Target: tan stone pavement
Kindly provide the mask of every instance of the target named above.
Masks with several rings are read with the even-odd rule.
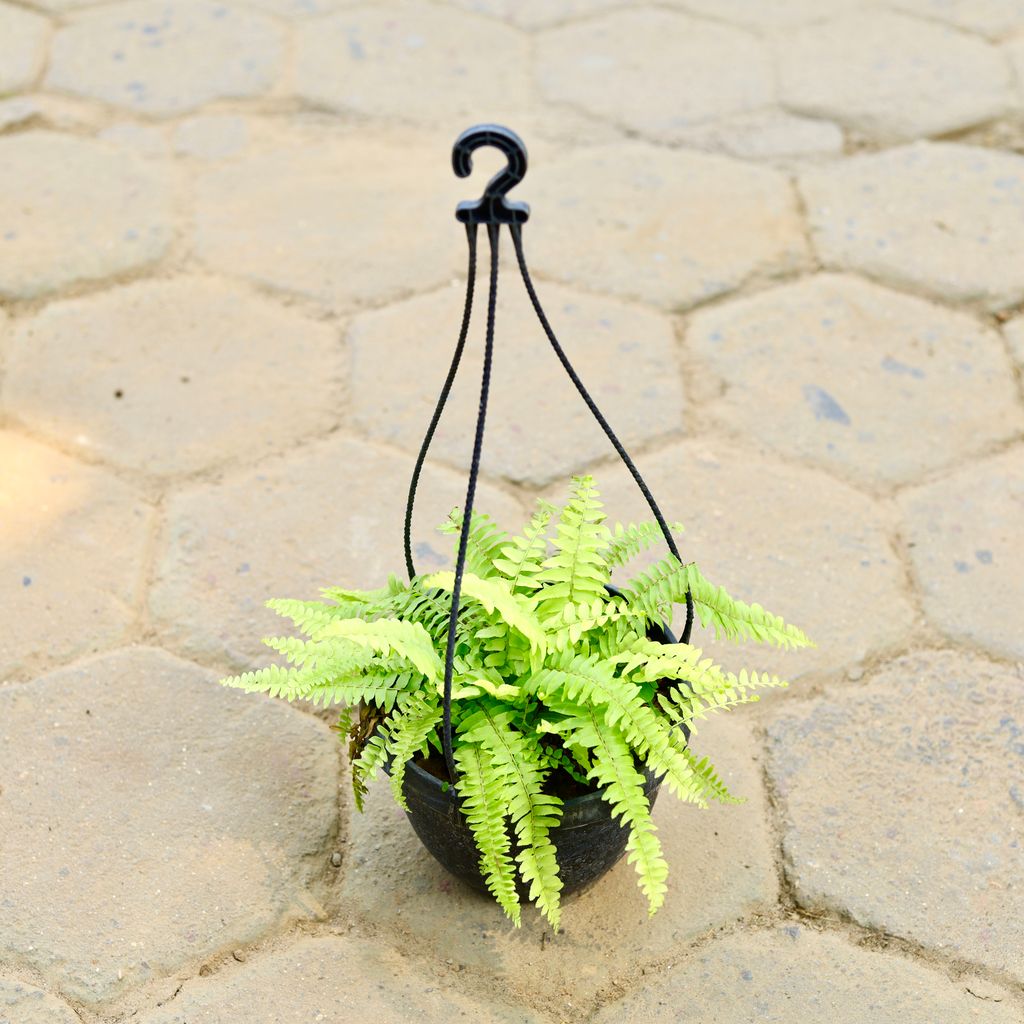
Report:
[[[1023,0],[405,0],[0,0],[0,1023],[289,1024],[404,1021],[1001,1024],[1024,1021],[1024,8]],[[527,139],[532,165],[517,194],[534,208],[524,236],[543,301],[567,348],[708,576],[806,626],[818,648],[764,660],[796,685],[702,730],[696,741],[748,803],[701,813],[663,800],[656,812],[672,870],[666,907],[650,922],[625,864],[565,908],[563,933],[552,937],[531,914],[520,933],[431,861],[384,789],[370,795],[371,815],[352,814],[340,750],[325,716],[220,689],[215,677],[263,658],[258,638],[278,625],[261,604],[269,595],[313,595],[320,584],[374,585],[399,565],[403,490],[461,318],[465,241],[452,213],[501,162],[483,151],[468,182],[451,175],[450,145],[462,128],[485,119],[509,124]],[[547,349],[506,259],[481,506],[515,526],[537,494],[557,495],[570,472],[594,468],[615,519],[645,518],[642,502]],[[430,530],[463,495],[481,338],[478,330],[424,476],[415,542],[421,565],[443,565],[448,543]]]

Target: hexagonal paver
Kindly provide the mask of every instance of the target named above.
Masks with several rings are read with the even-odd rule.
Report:
[[[1001,38],[1024,27],[1024,4],[1019,0],[889,0],[890,5],[920,16],[945,22],[956,27],[985,35],[992,38]]]
[[[1023,34],[1006,45],[1005,50],[1008,55],[1014,67],[1018,85],[1018,91],[1024,101],[1024,34]]]
[[[858,923],[1024,979],[1024,890],[1020,883],[1020,851],[1024,841],[1024,687],[1014,671],[955,652],[931,652],[900,658],[864,687],[823,697],[779,717],[770,727],[770,772],[783,803],[785,858],[799,901],[808,908],[835,908]]]
[[[46,19],[23,8],[0,2],[0,95],[21,89],[33,83],[41,68],[45,52],[45,46],[49,33],[49,25]]]
[[[572,20],[573,18],[590,15],[605,8],[615,6],[620,0],[446,0],[453,6],[469,11],[509,21],[527,29],[534,29]]]
[[[515,930],[492,901],[453,878],[424,850],[384,782],[372,787],[365,814],[354,814],[344,893],[346,904],[379,926],[385,926],[411,950],[444,949],[446,957],[475,970],[494,974],[514,990],[541,1000],[546,1007],[568,1019],[582,1019],[581,1006],[610,984],[637,982],[645,963],[683,948],[699,934],[745,915],[775,899],[776,882],[753,734],[740,715],[719,717],[703,726],[693,748],[711,757],[732,791],[748,798],[744,805],[699,810],[663,793],[653,812],[670,870],[665,904],[652,919],[636,886],[634,868],[623,861],[587,890],[564,901],[561,932],[555,937],[531,907],[524,911],[522,931]]]
[[[883,280],[924,290],[948,301],[974,301],[994,310],[1024,299],[1024,157],[983,148],[945,144],[921,143],[880,153],[851,158],[835,165],[806,171],[800,180],[816,247],[827,266],[856,269]]]
[[[0,547],[0,614],[6,626],[0,633],[0,681],[8,674],[23,674],[40,662],[50,664],[119,642],[135,617],[134,607],[143,582],[141,562],[152,524],[152,511],[134,490],[105,472],[84,465],[31,440],[0,431],[0,520],[3,524],[4,542]]]
[[[342,139],[325,135],[292,140],[276,149],[255,154],[202,174],[197,183],[195,245],[200,258],[217,269],[302,294],[327,305],[344,308],[360,302],[380,302],[441,285],[463,265],[464,235],[452,216],[456,202],[467,186],[453,177],[447,152],[409,142],[382,142],[365,137]]]
[[[55,36],[47,78],[50,87],[152,114],[175,114],[216,99],[255,96],[265,92],[274,84],[282,57],[284,41],[280,27],[263,15],[213,0],[181,0],[171,6],[159,0],[134,0],[75,15]]]
[[[169,172],[108,143],[47,132],[31,132],[0,138],[0,298],[30,298],[76,282],[100,279],[155,262],[164,254],[172,237]]]
[[[644,9],[614,13],[543,33],[538,42],[537,76],[543,93],[550,101],[571,103],[595,115],[611,118],[657,142],[682,140],[682,131],[693,124],[764,106],[774,98],[774,86],[769,55],[758,39],[732,28],[664,10]]]
[[[175,152],[207,160],[216,160],[237,154],[246,148],[250,132],[248,120],[240,116],[227,114],[201,115],[184,120],[177,126],[173,138]]]
[[[335,328],[307,319],[241,287],[200,278],[141,282],[95,296],[53,304],[19,326],[8,360],[2,400],[9,411],[32,428],[110,462],[159,474],[196,470],[234,456],[254,457],[293,444],[297,438],[328,429],[337,419],[344,373],[342,349]]]
[[[712,155],[658,149],[639,142],[595,147],[552,160],[531,170],[520,191],[535,213],[525,232],[526,255],[531,267],[557,279],[592,290],[637,298],[670,309],[680,309],[731,290],[750,277],[779,275],[802,265],[807,255],[803,232],[789,183],[781,173]]]
[[[528,40],[520,33],[491,20],[427,4],[401,3],[385,6],[361,6],[298,26],[295,87],[301,98],[339,110],[372,116],[442,124],[449,130],[453,119],[477,118],[486,109],[490,120],[502,120],[507,112],[526,108],[529,98]]]
[[[440,977],[437,968],[427,974],[411,968],[407,961],[361,938],[333,936],[300,939],[295,944],[216,977],[188,981],[179,997],[140,1019],[147,1024],[236,1024],[239,1006],[259,1007],[260,1021],[290,1024],[319,1021],[373,1020],[387,1023],[413,1019],[424,1024],[447,1024],[470,1021],[482,1024],[540,1024],[541,1018],[522,1007],[510,1007],[492,995],[479,999],[455,992],[447,976]]]
[[[607,1006],[595,1019],[595,1024],[671,1024],[683,1020],[714,1024],[748,1024],[756,1020],[787,1022],[828,1020],[832,1024],[862,1024],[868,1019],[875,1024],[934,1024],[939,1021],[971,1021],[980,1024],[1012,1024],[1016,1012],[1006,991],[996,996],[1006,1002],[981,1001],[971,990],[972,979],[952,983],[939,973],[909,959],[887,955],[856,946],[835,935],[817,933],[795,923],[772,931],[727,937],[710,943],[621,1001]]]
[[[784,455],[798,457],[848,475],[869,486],[899,483],[977,452],[1024,429],[1024,417],[1012,371],[998,336],[971,318],[848,276],[820,275],[699,313],[688,328],[687,343],[698,359],[693,374],[713,377],[703,385],[721,393],[709,408],[721,421],[755,441],[762,440]]]
[[[667,0],[670,4],[681,7],[690,12],[705,15],[754,29],[768,29],[787,30],[803,24],[822,20],[857,8],[862,5],[862,0],[772,0],[771,4],[759,0]]]
[[[267,598],[281,596],[316,597],[319,587],[334,585],[371,588],[382,585],[390,572],[404,576],[402,537],[405,502],[414,457],[338,435],[214,484],[180,492],[171,499],[157,577],[150,596],[151,611],[161,631],[186,650],[210,657],[226,655],[242,666],[268,653],[259,638],[288,631],[288,623],[263,607]],[[433,532],[455,506],[465,502],[465,474],[428,465],[424,471],[416,506],[413,554],[422,573],[447,565],[454,540]],[[518,503],[493,487],[480,484],[476,504],[508,528],[518,529],[527,516]]]
[[[720,152],[741,158],[777,161],[794,161],[811,158],[838,156],[842,151],[844,139],[841,129],[832,122],[801,117],[775,108],[740,114],[684,129],[681,138],[686,146]]]
[[[819,470],[798,467],[755,454],[754,450],[711,441],[689,441],[640,458],[638,465],[668,521],[681,520],[688,530],[678,542],[682,558],[696,561],[705,575],[743,601],[755,601],[802,627],[819,647],[787,653],[763,646],[715,644],[712,634],[695,625],[692,641],[733,669],[743,666],[770,670],[789,678],[843,672],[869,655],[901,646],[915,619],[899,559],[892,545],[896,525],[877,503]],[[607,514],[612,521],[636,522],[654,519],[631,476],[621,466],[608,466],[596,472]],[[636,563],[632,573],[666,552],[662,546]]]
[[[1012,80],[1003,55],[993,46],[940,25],[890,12],[860,11],[820,24],[795,29],[779,37],[775,42],[782,102],[798,113],[829,118],[883,141],[894,141],[960,130],[1004,114],[1014,105]]]
[[[329,863],[325,849],[337,833],[337,743],[324,724],[282,704],[218,687],[214,674],[154,649],[132,647],[34,681],[0,689],[0,775],[8,825],[0,857],[0,955],[35,968],[71,997],[86,1002],[106,1002],[132,984],[180,970],[201,958],[257,939],[289,921],[318,914],[319,875]]]
[[[1024,448],[1019,445],[1005,453],[967,465],[937,481],[903,493],[898,499],[905,521],[904,530],[928,617],[947,635],[976,644],[1004,657],[1024,659],[1024,635],[1021,630],[1021,609],[1024,598],[1024,566],[1020,545],[1021,525],[1024,520]]]
[[[497,312],[494,365],[482,465],[507,478],[545,484],[614,451],[557,360],[520,283],[507,276]],[[671,322],[656,313],[544,283],[539,289],[549,320],[592,395],[627,446],[676,431],[681,427],[683,399]],[[356,318],[349,333],[352,362],[351,390],[357,425],[372,436],[398,443],[414,454],[419,449],[455,347],[462,316],[461,285]],[[434,456],[468,469],[478,409],[486,303],[478,307],[462,364],[430,451]]]
[[[248,0],[248,6],[255,7],[283,18],[303,18],[321,15],[358,4],[360,0]]]
[[[0,1020],[7,1024],[80,1024],[80,1019],[67,1005],[33,985],[13,979],[0,976]]]

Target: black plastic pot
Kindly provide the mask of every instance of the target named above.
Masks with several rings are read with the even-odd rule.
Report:
[[[480,854],[470,829],[460,812],[456,795],[449,786],[446,792],[439,778],[410,761],[407,765],[403,789],[409,808],[406,815],[422,843],[441,865],[454,875],[478,890],[488,891],[479,867]],[[624,854],[629,831],[611,818],[610,805],[603,800],[599,791],[591,791],[564,801],[560,824],[550,834],[556,848],[563,894],[575,893],[597,880],[615,865]],[[645,770],[646,780],[644,789],[652,808],[659,792],[660,780]],[[652,628],[647,635],[653,640],[669,644],[678,642],[668,629]],[[690,733],[683,727],[687,740]]]

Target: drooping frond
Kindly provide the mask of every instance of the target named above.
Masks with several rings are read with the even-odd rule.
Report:
[[[321,629],[333,621],[360,616],[368,606],[365,602],[351,601],[341,604],[328,604],[324,602],[292,599],[271,599],[266,602],[266,606],[282,616],[291,620],[298,630],[307,636],[313,636]]]
[[[547,530],[553,514],[556,510],[554,506],[542,500],[521,536],[514,536],[501,549],[499,557],[494,559],[494,566],[509,582],[511,591],[533,591],[542,585],[539,580],[548,546]]]
[[[491,755],[493,767],[503,778],[503,800],[519,841],[520,851],[517,859],[521,876],[529,888],[529,895],[557,932],[559,926],[561,881],[559,876],[555,849],[549,834],[561,817],[561,799],[544,791],[545,772],[543,768],[543,756],[535,736],[522,734],[510,727],[511,712],[495,711],[485,706],[462,723],[462,734],[466,742],[483,745]]]
[[[358,811],[362,812],[368,784],[384,766],[388,757],[387,743],[388,735],[386,726],[381,726],[378,730],[364,745],[361,753],[353,762],[351,766],[354,801]]]
[[[592,601],[605,595],[610,572],[603,555],[610,533],[604,522],[602,507],[592,476],[574,477],[573,497],[562,509],[552,542],[556,552],[542,562],[542,571],[536,579],[543,585],[540,595],[542,613],[548,618],[558,619],[566,606]]]
[[[392,758],[391,773],[391,787],[394,798],[403,808],[408,809],[403,790],[407,762],[425,747],[429,735],[434,730],[441,718],[442,712],[435,699],[427,701],[422,694],[416,694],[398,711],[388,724],[387,751]]]
[[[509,540],[508,534],[495,523],[487,514],[474,511],[471,516],[470,527],[467,542],[465,567],[467,571],[485,579],[496,574],[494,563]],[[459,537],[462,528],[463,518],[461,510],[457,508],[452,510],[447,521],[439,527],[440,532],[455,536],[456,554],[458,549]]]
[[[393,619],[381,619],[370,621],[350,619],[330,623],[317,633],[319,638],[342,637],[351,642],[381,655],[396,655],[406,659],[431,681],[437,678],[444,670],[431,638],[421,624]]]
[[[604,556],[606,562],[611,568],[624,565],[653,544],[661,542],[664,537],[658,522],[646,522],[641,524],[629,524],[625,526],[620,523],[616,523]],[[681,533],[685,530],[681,523],[675,522],[667,524],[672,533]]]
[[[521,910],[517,891],[515,866],[511,856],[511,842],[506,825],[507,810],[504,800],[504,775],[495,768],[490,750],[481,745],[467,743],[457,748],[454,755],[460,775],[456,788],[462,800],[462,808],[480,852],[480,869],[491,893],[518,928],[521,922]]]

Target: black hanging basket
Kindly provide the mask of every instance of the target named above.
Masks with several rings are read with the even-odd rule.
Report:
[[[494,146],[507,158],[507,166],[490,180],[481,199],[457,204],[456,218],[466,226],[468,249],[468,275],[463,320],[452,362],[417,458],[410,485],[405,516],[404,551],[409,579],[416,575],[412,556],[411,525],[417,487],[426,456],[456,375],[465,345],[473,306],[477,267],[477,233],[480,225],[486,225],[489,243],[490,269],[486,333],[480,402],[457,556],[445,662],[442,737],[444,763],[432,772],[413,761],[408,762],[403,788],[409,807],[407,815],[422,843],[446,869],[475,888],[487,891],[479,868],[480,854],[468,825],[463,818],[452,782],[458,778],[452,751],[451,701],[456,632],[469,533],[479,470],[490,385],[498,280],[498,257],[501,226],[508,227],[522,280],[540,323],[560,363],[641,490],[673,555],[682,560],[664,517],[644,479],[577,374],[556,337],[537,296],[525,259],[521,232],[530,215],[528,204],[508,201],[505,194],[524,179],[528,157],[522,140],[512,131],[499,125],[482,125],[466,130],[455,142],[452,155],[453,170],[461,178],[472,172],[472,153],[480,147]],[[564,894],[578,891],[605,874],[623,856],[629,831],[614,820],[600,790],[591,790],[564,799],[560,823],[552,832]],[[661,782],[645,768],[645,794],[653,808]],[[678,642],[667,626],[650,630],[649,638],[669,645]],[[683,644],[689,641],[694,615],[692,597],[687,593]],[[690,731],[681,727],[688,740]]]

